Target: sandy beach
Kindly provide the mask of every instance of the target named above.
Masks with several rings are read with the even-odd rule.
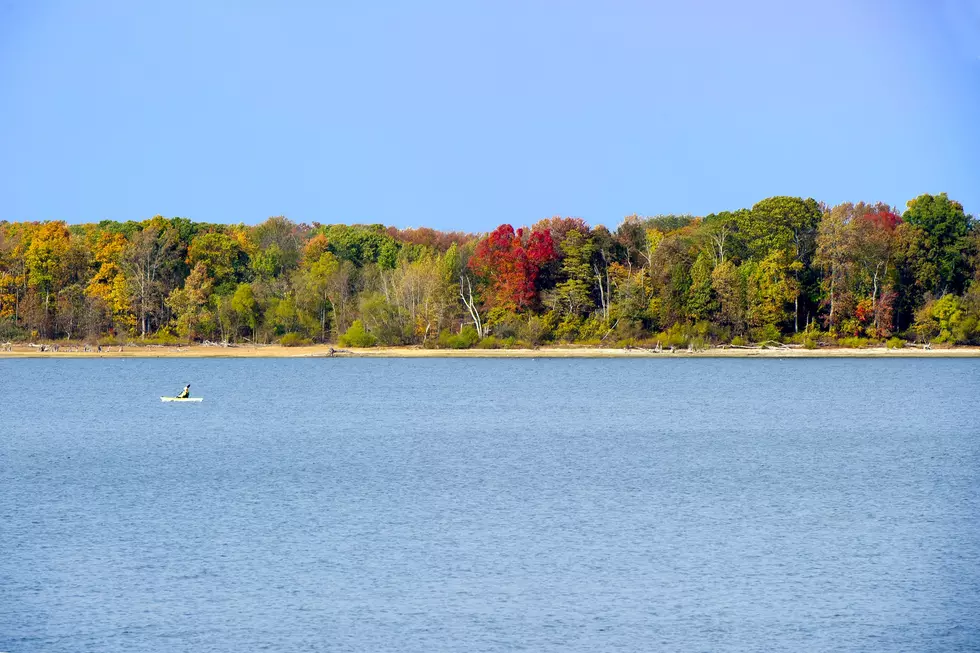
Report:
[[[58,351],[19,343],[8,350],[0,350],[0,358],[182,358],[282,358],[331,357],[331,348],[335,357],[408,358],[701,358],[705,357],[764,358],[877,358],[889,357],[956,358],[980,357],[980,347],[955,347],[924,349],[920,346],[891,349],[877,347],[856,349],[831,347],[812,349],[797,347],[763,349],[719,347],[696,351],[682,350],[656,352],[646,349],[627,349],[569,346],[532,349],[428,349],[417,347],[340,348],[323,345],[284,347],[277,345],[189,346],[135,345],[103,347],[102,351],[60,346]]]

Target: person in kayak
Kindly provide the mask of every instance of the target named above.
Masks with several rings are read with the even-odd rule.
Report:
[[[190,386],[190,384],[187,384],[183,390],[176,398],[180,399],[184,399],[189,398]]]

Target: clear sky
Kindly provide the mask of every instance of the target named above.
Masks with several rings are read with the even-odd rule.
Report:
[[[576,216],[613,227],[627,214],[706,213],[743,207],[774,194],[810,196],[827,202],[884,201],[900,206],[920,193],[947,192],[976,215],[980,208],[980,0],[829,0],[465,1],[425,2],[130,0],[0,0],[0,219],[88,221],[142,219],[159,213],[202,221],[255,223],[277,214],[302,222],[365,222],[486,232],[502,222],[525,225],[551,215]]]

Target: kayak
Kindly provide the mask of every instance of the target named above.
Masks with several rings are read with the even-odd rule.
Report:
[[[162,397],[161,397],[161,401],[166,402],[202,402],[203,398],[198,397],[192,398]]]

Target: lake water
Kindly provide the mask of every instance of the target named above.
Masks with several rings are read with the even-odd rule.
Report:
[[[0,360],[0,651],[12,653],[195,651],[849,651],[980,651],[980,360],[468,360],[448,359],[69,360]],[[162,404],[189,382],[202,404]]]

